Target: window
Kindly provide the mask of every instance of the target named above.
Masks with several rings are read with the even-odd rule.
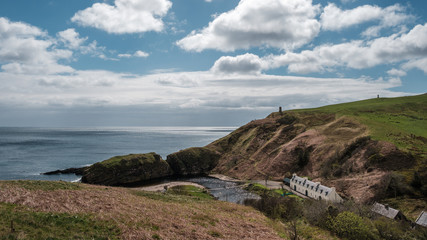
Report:
[[[328,194],[328,192],[325,192],[325,196],[329,195]]]

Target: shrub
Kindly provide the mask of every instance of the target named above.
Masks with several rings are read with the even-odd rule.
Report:
[[[346,211],[338,214],[335,218],[329,217],[327,225],[329,229],[340,237],[346,238],[351,240],[368,239],[376,239],[372,232],[372,228],[367,224],[365,223],[364,219],[356,214],[351,212]]]
[[[278,196],[276,194],[272,195],[268,194],[268,192],[263,193],[260,200],[249,199],[245,200],[244,204],[251,206],[257,209],[263,213],[270,218],[275,219],[279,219],[285,221],[290,221],[295,219],[301,217],[302,213],[302,208],[301,204],[297,199],[293,198]]]
[[[304,203],[303,213],[305,218],[310,224],[324,228],[328,227],[325,225],[328,219],[329,215],[328,210],[328,206],[326,202],[322,201],[311,200],[307,199]]]
[[[291,115],[287,114],[285,114],[285,115],[276,121],[278,123],[282,125],[288,125],[294,123],[297,119],[297,118]]]
[[[389,183],[386,190],[386,193],[388,197],[394,197],[401,196],[407,194],[411,194],[412,192],[409,185],[406,182],[405,177],[399,174],[395,173],[391,173],[388,177],[389,181]]]
[[[382,217],[374,221],[374,225],[378,231],[380,237],[389,240],[400,240],[404,234],[404,231],[402,231],[401,227],[397,222],[393,221],[391,221]]]

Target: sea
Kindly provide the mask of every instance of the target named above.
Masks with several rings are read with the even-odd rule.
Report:
[[[92,128],[22,128],[0,127],[0,180],[51,180],[78,181],[79,177],[73,174],[44,175],[40,173],[67,168],[89,166],[94,163],[108,159],[114,156],[136,153],[143,153],[156,152],[164,159],[170,154],[189,147],[202,147],[232,132],[237,127],[114,127]]]

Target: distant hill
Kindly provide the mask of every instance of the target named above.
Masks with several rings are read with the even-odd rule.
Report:
[[[427,191],[427,94],[415,96],[392,98],[378,98],[311,109],[305,109],[271,113],[267,118],[251,122],[205,147],[219,152],[221,156],[219,163],[213,171],[242,179],[258,179],[262,178],[281,179],[295,172],[336,188],[345,198],[351,198],[361,202],[367,202],[393,196],[406,195],[417,197],[426,197]]]

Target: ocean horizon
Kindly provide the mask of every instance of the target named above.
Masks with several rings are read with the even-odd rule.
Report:
[[[164,159],[170,154],[189,147],[202,147],[226,135],[238,127],[189,127],[85,127],[81,128],[73,127],[53,128],[31,127],[0,127],[0,180],[54,180],[75,181],[80,178],[74,174],[46,175],[40,173],[61,169],[87,166],[110,158],[114,156],[141,153],[156,152]]]

